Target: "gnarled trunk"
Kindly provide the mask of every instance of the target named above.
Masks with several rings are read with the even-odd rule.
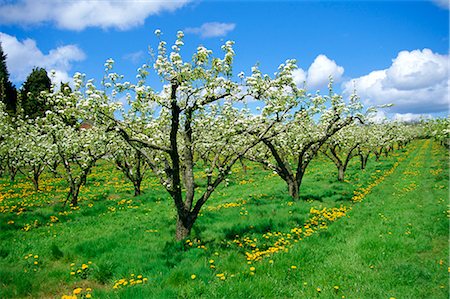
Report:
[[[289,194],[292,198],[295,201],[299,199],[299,186],[295,180],[288,180],[287,182]]]
[[[39,176],[34,175],[32,179],[33,184],[34,188],[34,189],[36,192],[39,191]]]
[[[139,179],[133,182],[134,188],[134,196],[138,196],[141,195],[141,181],[143,180]]]
[[[338,168],[338,181],[344,181],[345,173],[345,169],[344,165],[339,165]]]
[[[182,240],[186,238],[190,235],[191,230],[194,223],[195,222],[192,217],[187,216],[185,217],[178,215],[177,219],[176,228],[176,240],[178,241]]]

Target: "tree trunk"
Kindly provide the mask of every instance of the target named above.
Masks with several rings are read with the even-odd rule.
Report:
[[[14,167],[9,167],[9,170],[10,182],[14,182],[15,180],[16,175],[17,173],[17,169]]]
[[[78,197],[81,185],[75,184],[71,184],[71,185],[68,196],[66,201],[69,199],[71,199],[71,206],[75,207],[78,206]]]
[[[134,196],[138,196],[141,195],[141,181],[142,180],[138,179],[134,181],[133,180],[134,188]]]
[[[293,200],[297,201],[299,198],[299,186],[295,180],[288,180],[287,182],[288,186],[289,194],[292,198]]]
[[[364,170],[366,167],[369,155],[360,154],[361,166],[361,170]]]
[[[182,219],[179,214],[177,218],[176,229],[176,241],[180,241],[188,237],[190,234],[194,221],[188,217],[183,217],[186,219]]]
[[[34,188],[34,189],[36,192],[39,191],[39,176],[34,175],[32,180]]]
[[[373,152],[375,153],[375,160],[378,161],[379,161],[380,155],[377,151]]]
[[[339,165],[341,166],[338,166],[338,181],[344,181],[345,173],[345,167],[343,165]]]

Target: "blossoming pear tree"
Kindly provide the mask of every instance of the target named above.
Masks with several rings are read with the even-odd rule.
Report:
[[[39,191],[39,184],[40,176],[49,165],[52,165],[56,154],[54,145],[52,144],[50,136],[46,132],[42,130],[45,120],[39,117],[35,118],[36,119],[18,117],[16,120],[16,126],[14,138],[18,139],[18,146],[15,152],[18,170],[33,183],[35,191]]]
[[[445,118],[440,118],[424,121],[422,125],[423,129],[423,137],[432,137],[442,145],[448,148],[450,144],[450,117]]]
[[[97,161],[109,152],[109,146],[111,142],[113,134],[108,132],[107,128],[102,127],[101,123],[96,121],[95,115],[91,109],[90,103],[94,101],[99,105],[103,105],[106,114],[107,108],[114,109],[113,105],[106,105],[107,98],[104,92],[97,89],[91,81],[85,82],[83,75],[77,73],[74,77],[74,83],[75,87],[74,91],[53,91],[47,94],[47,101],[52,108],[46,112],[46,115],[42,125],[42,129],[49,137],[57,155],[61,161],[64,171],[64,176],[69,185],[69,190],[65,203],[70,200],[71,205],[77,206],[80,189],[85,183],[90,171]],[[93,123],[92,127],[86,128],[80,126],[81,122],[88,120]]]
[[[311,95],[306,95],[304,91],[291,94],[279,90],[272,94],[273,87],[267,86],[265,90],[270,91],[261,95],[260,98],[269,101],[282,95],[289,97],[289,101],[295,102],[296,109],[292,109],[285,121],[278,125],[272,136],[262,139],[263,143],[248,153],[248,159],[262,164],[276,173],[286,182],[290,196],[296,201],[299,197],[299,192],[303,177],[309,164],[318,153],[323,144],[341,129],[349,125],[362,116],[359,112],[362,107],[356,95],[351,96],[349,103],[345,103],[342,96],[333,93],[330,80],[330,96],[323,96],[319,94]],[[291,90],[296,89],[291,84]]]
[[[249,111],[236,105],[250,93],[241,83],[233,81],[232,65],[234,56],[233,42],[229,41],[222,46],[224,53],[222,58],[214,57],[212,51],[200,45],[189,62],[183,60],[181,53],[183,45],[183,32],[178,32],[176,41],[169,52],[165,41],[160,41],[153,68],[163,83],[162,91],[156,92],[145,83],[151,67],[145,65],[138,70],[137,83],[123,82],[122,77],[112,71],[112,59],[106,63],[107,74],[103,85],[109,89],[113,98],[125,95],[130,108],[120,110],[122,117],[113,117],[101,111],[103,107],[97,106],[96,110],[103,116],[104,123],[113,128],[131,146],[143,155],[153,172],[172,198],[177,211],[176,239],[180,240],[188,236],[203,206],[210,198],[216,188],[225,181],[235,163],[271,132],[271,128],[280,120],[272,119],[256,122]],[[206,180],[205,184],[198,183],[204,179],[193,171],[195,167],[202,167]],[[272,108],[273,114],[277,110],[281,118],[285,106],[274,103]],[[161,32],[157,30],[155,35],[160,36]],[[253,133],[258,127],[258,134]]]
[[[127,143],[119,136],[119,138],[114,138],[111,144],[110,159],[114,162],[117,167],[133,185],[134,191],[134,196],[137,196],[141,194],[141,185],[145,175],[148,170],[149,166],[141,152],[132,147]]]
[[[338,177],[337,177],[339,181],[344,181],[345,175],[348,165],[352,158],[358,155],[358,146],[364,141],[360,139],[358,132],[361,128],[356,123],[352,123],[352,125],[346,127],[335,134],[329,139],[327,141],[325,145],[321,150],[336,166],[338,171]]]
[[[11,182],[13,182],[19,169],[20,157],[16,154],[19,150],[21,143],[20,139],[16,135],[15,118],[9,115],[6,111],[4,103],[0,103],[0,168],[1,172],[8,172],[9,176]]]

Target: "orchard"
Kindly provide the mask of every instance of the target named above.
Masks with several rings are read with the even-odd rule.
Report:
[[[184,34],[180,30],[170,48],[157,29],[158,42],[153,64],[138,68],[135,83],[115,72],[113,59],[106,60],[104,79],[98,84],[79,72],[73,77],[73,85],[53,86],[37,95],[36,101],[45,103],[45,112],[30,115],[28,106],[18,106],[14,115],[0,102],[0,297],[83,298],[250,297],[297,297],[352,298],[413,297],[444,298],[448,292],[447,245],[448,155],[449,119],[434,119],[410,124],[390,121],[374,122],[373,115],[387,106],[364,107],[356,92],[347,98],[335,92],[331,77],[327,94],[311,93],[295,84],[296,60],[286,60],[274,75],[264,74],[256,64],[247,74],[235,72],[233,41],[224,42],[220,55],[200,45],[190,59],[183,59]],[[149,84],[151,77],[159,77],[161,88]],[[409,287],[418,280],[425,286],[420,289]],[[248,103],[257,101],[259,109],[250,109]]]

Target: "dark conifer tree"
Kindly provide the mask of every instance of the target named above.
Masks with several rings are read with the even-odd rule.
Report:
[[[34,68],[24,83],[20,91],[22,107],[25,115],[27,115],[32,118],[36,118],[38,116],[42,117],[48,109],[48,103],[46,103],[45,98],[41,96],[41,91],[50,91],[51,85],[51,81],[47,74],[47,71],[43,68]]]
[[[17,91],[15,87],[9,79],[9,75],[6,64],[6,55],[3,51],[2,47],[0,42],[0,101],[5,102],[7,112],[12,115],[16,114],[17,104]]]

